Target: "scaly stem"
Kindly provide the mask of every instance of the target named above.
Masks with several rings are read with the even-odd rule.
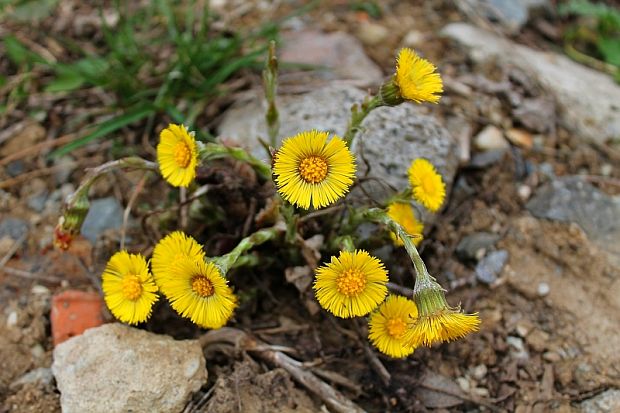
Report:
[[[216,143],[208,143],[199,145],[199,157],[201,161],[206,161],[228,157],[247,163],[265,180],[271,180],[271,167],[262,161],[256,158],[247,152],[243,148],[237,147],[229,147]]]
[[[275,148],[277,144],[277,138],[279,130],[279,115],[275,100],[278,78],[278,62],[275,51],[275,41],[272,40],[269,45],[268,58],[262,74],[263,76],[263,84],[265,93],[265,97],[268,105],[267,111],[265,116],[268,132],[270,145]]]
[[[234,249],[228,253],[220,257],[215,258],[214,261],[220,268],[222,274],[226,274],[229,269],[233,267],[242,255],[254,247],[262,244],[277,237],[282,231],[281,227],[274,226],[269,228],[259,230],[252,234],[242,239]]]
[[[351,109],[351,117],[347,129],[343,138],[350,148],[353,141],[360,129],[360,125],[369,113],[374,109],[381,106],[381,100],[376,96],[371,98],[366,98],[359,107],[356,103]]]

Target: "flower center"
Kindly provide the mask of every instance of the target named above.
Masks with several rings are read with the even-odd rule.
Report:
[[[299,172],[301,176],[306,182],[315,184],[321,182],[326,178],[328,170],[328,165],[325,159],[321,157],[315,156],[310,156],[303,159],[300,164],[299,168]]]
[[[202,275],[199,275],[194,277],[191,281],[192,290],[200,296],[203,297],[208,297],[214,294],[214,287],[212,282],[206,277]]]
[[[142,286],[139,277],[136,275],[128,275],[123,278],[121,288],[122,286],[122,295],[127,299],[133,301],[137,300],[141,296],[142,292]]]
[[[407,326],[405,322],[400,318],[390,318],[387,322],[387,326],[386,326],[388,334],[393,338],[397,339],[401,338],[404,334],[406,330]]]
[[[362,272],[358,269],[347,269],[338,277],[337,282],[337,286],[338,292],[347,296],[355,296],[362,292],[365,287],[367,282],[366,278]]]
[[[183,168],[187,168],[191,161],[191,151],[189,147],[185,142],[182,141],[177,143],[174,149],[174,157],[176,162],[179,166]]]

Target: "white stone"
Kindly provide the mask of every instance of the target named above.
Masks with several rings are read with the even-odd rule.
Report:
[[[196,340],[176,341],[170,337],[151,333],[121,324],[115,323],[91,329],[58,345],[54,350],[52,368],[61,396],[61,405],[63,413],[99,412],[103,413],[126,412],[182,412],[192,393],[198,390],[208,379],[201,347]]]
[[[474,143],[477,148],[485,151],[490,150],[505,149],[509,149],[509,144],[503,136],[502,131],[496,127],[492,125],[488,125],[477,134],[474,139]]]
[[[538,284],[537,290],[537,294],[542,297],[543,297],[549,294],[550,290],[550,285],[544,282],[542,282]]]
[[[495,34],[464,23],[451,23],[442,30],[443,35],[451,38],[467,47],[472,58],[477,61],[496,59],[503,64],[515,66],[534,77],[555,99],[560,108],[562,120],[584,138],[598,142],[620,139],[620,88],[611,77],[579,64],[562,55],[537,51],[502,38]]]
[[[17,323],[18,319],[18,315],[16,311],[11,311],[7,317],[6,322],[7,327],[14,327]]]

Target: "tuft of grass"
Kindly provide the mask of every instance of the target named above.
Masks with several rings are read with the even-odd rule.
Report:
[[[183,123],[191,127],[209,102],[227,92],[225,83],[245,68],[260,70],[269,41],[277,36],[277,23],[269,23],[247,33],[225,32],[211,29],[215,18],[207,8],[199,10],[193,2],[175,2],[167,0],[155,0],[140,8],[131,3],[118,0],[114,3],[119,19],[114,27],[107,26],[101,11],[102,30],[100,44],[96,45],[97,52],[88,53],[72,39],[61,39],[62,44],[75,59],[63,62],[52,62],[33,51],[14,36],[8,35],[3,40],[6,56],[24,74],[36,67],[43,67],[52,74],[42,88],[49,94],[67,94],[81,89],[97,87],[116,96],[116,102],[109,110],[111,117],[104,121],[93,125],[78,139],[52,152],[50,156],[57,157],[70,152],[97,139],[110,138],[121,128],[146,120],[148,131],[157,116],[168,115],[174,122]],[[204,132],[199,138],[208,139]]]
[[[576,24],[571,25],[566,31],[564,37],[566,52],[574,59],[614,75],[616,81],[620,82],[620,10],[616,7],[600,3],[594,3],[588,0],[570,0],[559,7],[559,13],[564,16],[573,15],[579,18]]]

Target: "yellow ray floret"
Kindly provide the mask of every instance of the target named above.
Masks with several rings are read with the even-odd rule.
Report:
[[[151,263],[153,273],[155,281],[164,295],[168,296],[166,281],[174,276],[171,270],[173,264],[183,258],[188,258],[192,260],[205,260],[205,254],[201,245],[193,238],[180,231],[176,231],[169,234],[158,242],[153,251]]]
[[[354,179],[356,166],[354,158],[346,144],[341,138],[335,136],[327,143],[329,133],[314,130],[300,133],[285,140],[275,156],[273,171],[275,176],[275,182],[279,192],[285,199],[294,204],[306,209],[310,207],[319,208],[332,204],[347,193]]]
[[[391,295],[370,315],[369,322],[369,339],[373,345],[383,353],[391,357],[398,358],[406,357],[414,352],[415,347],[410,346],[405,342],[404,337],[411,319],[415,319],[418,314],[417,308],[414,302],[402,296]]]
[[[413,198],[432,212],[436,212],[442,206],[446,193],[445,184],[440,174],[436,171],[434,166],[426,159],[418,158],[413,161],[408,171],[409,179],[412,190]]]
[[[425,101],[433,103],[437,103],[440,99],[440,95],[443,91],[443,87],[441,77],[436,71],[436,67],[428,61],[420,57],[411,49],[407,48],[402,48],[398,54],[395,81],[399,88],[401,96],[405,99],[420,103]]]
[[[198,161],[198,151],[196,142],[192,133],[188,132],[184,125],[171,124],[160,133],[160,141],[157,147],[157,157],[161,174],[170,184],[176,187],[187,187],[194,179],[196,175],[196,169]]]
[[[216,329],[225,325],[231,317],[237,304],[237,299],[233,292],[215,264],[199,259],[180,258],[170,268],[171,278],[165,280],[164,284],[167,297],[170,301],[172,308],[182,316],[190,319],[196,324],[204,328]]]
[[[404,338],[408,345],[415,347],[422,345],[426,346],[430,346],[434,343],[454,341],[478,330],[480,325],[480,320],[477,314],[465,314],[453,309],[445,308],[429,315],[420,316],[412,322]]]
[[[366,315],[377,307],[384,299],[387,293],[388,276],[383,264],[380,260],[369,255],[366,251],[357,250],[353,252],[341,251],[339,257],[332,257],[331,262],[317,269],[314,287],[317,299],[322,307],[337,316],[343,318],[347,318]]]
[[[121,321],[130,324],[135,324],[146,321],[152,312],[152,306],[158,300],[157,287],[149,270],[146,259],[141,254],[130,254],[125,251],[121,251],[114,254],[110,259],[102,275],[102,287],[106,304],[114,316]]]
[[[410,204],[402,202],[393,202],[388,205],[387,211],[387,215],[393,220],[403,227],[407,234],[412,235],[418,236],[412,239],[415,245],[419,246],[423,238],[422,236],[424,227],[422,223],[418,221],[415,215],[413,207]],[[404,246],[403,242],[395,233],[391,232],[390,234],[393,241],[396,246]]]

